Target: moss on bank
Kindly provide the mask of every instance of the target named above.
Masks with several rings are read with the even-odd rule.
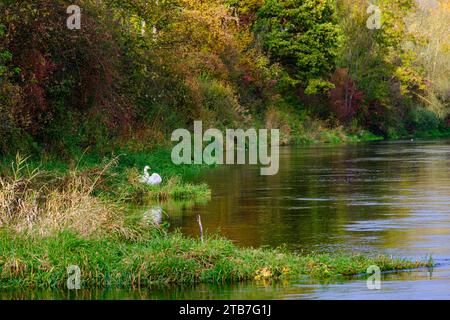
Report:
[[[50,237],[42,238],[19,236],[4,232],[0,236],[0,288],[48,288],[65,287],[68,277],[67,268],[72,265],[80,266],[82,288],[127,288],[146,287],[157,284],[206,283],[216,283],[251,280],[272,280],[305,275],[320,279],[365,273],[368,266],[377,264],[383,271],[415,268],[430,265],[431,262],[409,261],[382,256],[370,257],[355,255],[335,256],[323,254],[298,255],[275,249],[243,249],[235,247],[230,241],[216,237],[209,238],[203,243],[198,240],[185,237],[178,233],[166,233],[160,230],[154,229],[141,234],[138,238],[131,239],[117,236],[89,239],[65,232]]]

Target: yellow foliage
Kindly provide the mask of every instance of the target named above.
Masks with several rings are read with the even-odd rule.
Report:
[[[256,271],[256,275],[254,279],[257,280],[261,280],[268,279],[272,277],[272,273],[270,269],[266,267]]]

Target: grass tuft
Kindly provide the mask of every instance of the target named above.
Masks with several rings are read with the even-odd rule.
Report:
[[[140,173],[135,168],[124,170],[127,177],[126,182],[121,184],[118,188],[121,198],[134,203],[139,203],[155,201],[177,200],[202,199],[209,199],[211,195],[211,191],[208,185],[204,183],[198,184],[194,184],[187,182],[183,182],[179,175],[174,175],[164,179],[161,185],[151,186],[139,182]]]
[[[81,174],[75,171],[70,171],[64,176],[57,176],[45,171],[30,168],[26,163],[26,159],[19,156],[12,165],[10,176],[0,176],[0,227],[5,227],[19,233],[29,233],[45,236],[65,230],[69,230],[85,236],[96,234],[107,234],[111,232],[125,232],[123,210],[115,202],[108,202],[92,195],[93,191],[101,178],[102,172],[94,174]]]
[[[428,266],[430,262],[410,261],[383,256],[367,257],[356,255],[333,255],[319,254],[299,255],[274,249],[243,249],[235,247],[230,241],[217,237],[208,237],[203,243],[198,240],[186,237],[178,233],[167,233],[160,230],[146,230],[139,238],[127,239],[121,236],[113,236],[87,239],[69,232],[65,232],[49,237],[40,238],[12,235],[5,232],[0,235],[0,288],[22,288],[29,287],[50,288],[65,287],[67,280],[67,266],[76,265],[80,267],[83,288],[134,288],[165,284],[220,283],[252,280],[269,281],[305,275],[318,279],[327,279],[332,277],[361,274],[371,265],[378,265],[383,271],[406,269]]]

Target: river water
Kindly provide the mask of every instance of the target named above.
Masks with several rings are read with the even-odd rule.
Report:
[[[209,172],[200,178],[212,187],[213,193],[209,203],[171,206],[167,208],[172,226],[192,236],[199,237],[199,230],[195,215],[201,214],[203,226],[210,233],[218,233],[230,239],[240,246],[286,246],[293,251],[350,252],[370,254],[381,253],[416,259],[426,259],[431,255],[437,266],[433,269],[384,274],[380,290],[368,290],[365,277],[357,277],[344,281],[325,283],[303,279],[283,284],[268,285],[251,283],[219,287],[201,286],[160,291],[155,297],[212,299],[217,298],[256,299],[260,298],[301,299],[450,299],[450,140],[410,141],[382,142],[342,146],[285,147],[280,149],[280,170],[277,176],[261,176],[258,167],[246,166],[224,166]]]
[[[196,218],[200,213],[204,229],[208,234],[219,233],[241,246],[286,246],[292,251],[347,252],[371,254],[380,253],[415,259],[426,259],[432,255],[436,268],[382,274],[381,290],[368,290],[365,275],[330,281],[314,281],[307,278],[295,279],[288,282],[266,283],[244,283],[229,285],[200,285],[133,291],[94,291],[73,293],[61,292],[15,292],[7,296],[15,298],[74,298],[97,299],[450,299],[450,140],[411,141],[381,142],[340,146],[285,147],[280,148],[280,170],[277,176],[261,176],[258,166],[223,166],[205,173],[197,181],[205,181],[212,187],[212,199],[205,203],[167,203],[164,208],[172,228],[178,228],[187,235],[199,238],[199,230]]]

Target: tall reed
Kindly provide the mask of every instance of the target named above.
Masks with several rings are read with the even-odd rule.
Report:
[[[65,230],[69,230],[86,237],[95,234],[108,234],[112,232],[125,232],[123,209],[118,204],[111,201],[107,201],[92,195],[96,185],[100,182],[107,169],[112,166],[113,162],[108,163],[101,172],[79,172],[75,169],[62,176],[47,172],[36,168],[32,169],[27,163],[27,159],[20,156],[17,156],[11,167],[11,173],[0,177],[0,227],[6,227],[17,232],[44,235],[49,235]]]

